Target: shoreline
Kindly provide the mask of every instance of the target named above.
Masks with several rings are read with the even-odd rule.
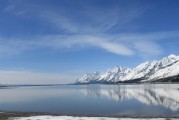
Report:
[[[136,120],[140,119],[141,120],[151,120],[155,119],[164,120],[171,120],[169,119],[179,120],[179,116],[169,116],[171,117],[163,116],[138,116],[124,115],[116,116],[118,115],[112,116],[96,115],[76,115],[60,114],[47,113],[33,112],[5,112],[1,111],[0,114],[0,120],[31,120],[36,120],[34,119],[42,120],[48,118],[48,120],[58,119],[63,120],[67,120],[65,119],[71,120],[71,119],[80,120],[99,120],[103,119],[106,120],[110,119],[119,120]],[[62,119],[63,117],[64,119]]]

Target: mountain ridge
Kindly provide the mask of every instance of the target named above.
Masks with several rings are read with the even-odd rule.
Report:
[[[97,72],[93,73],[89,73],[84,75],[80,78],[76,80],[75,84],[85,84],[112,83],[136,83],[155,82],[172,82],[173,79],[175,82],[179,82],[179,56],[172,54],[168,56],[163,58],[160,60],[148,61],[144,62],[133,68],[122,68],[121,66],[117,66],[111,69],[104,73]],[[170,80],[165,80],[168,78],[170,78]]]

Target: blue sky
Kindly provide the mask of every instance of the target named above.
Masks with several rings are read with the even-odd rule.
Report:
[[[59,83],[68,83],[78,78],[85,73],[97,71],[104,71],[117,65],[124,67],[134,67],[143,62],[161,58],[173,54],[179,55],[179,6],[179,0],[95,0],[0,0],[0,71],[1,83],[16,84],[23,84],[30,83],[34,84]]]

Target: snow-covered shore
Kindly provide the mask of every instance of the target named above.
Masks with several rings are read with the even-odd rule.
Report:
[[[7,120],[179,120],[179,118],[117,118],[101,117],[80,117],[64,116],[33,116],[29,117],[22,117],[10,118]]]

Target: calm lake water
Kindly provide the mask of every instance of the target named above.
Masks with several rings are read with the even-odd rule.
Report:
[[[153,116],[158,117],[165,116],[169,117],[174,116],[179,116],[179,84],[146,84],[142,85],[69,85],[51,86],[47,86],[23,87],[19,87],[7,88],[0,89],[0,111],[14,111],[37,112],[45,112],[58,114],[79,115],[88,115],[99,116],[97,115],[106,116],[138,116],[142,117],[147,116]]]

